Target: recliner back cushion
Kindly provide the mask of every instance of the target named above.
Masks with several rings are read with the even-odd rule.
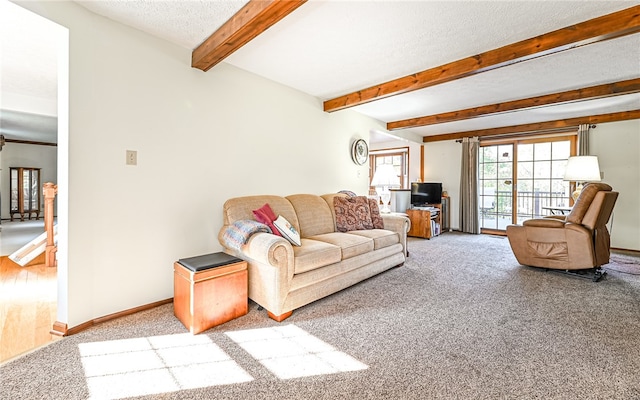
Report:
[[[615,204],[619,192],[609,191],[600,191],[595,196],[588,210],[585,214],[582,220],[582,225],[592,230],[599,227],[605,226],[609,220]]]
[[[298,194],[285,197],[293,206],[297,215],[299,225],[299,230],[301,237],[306,238],[317,235],[335,232],[335,227],[332,213],[327,203],[322,197],[310,194]]]
[[[604,183],[589,183],[584,186],[582,191],[567,218],[567,222],[579,224],[582,224],[582,221],[594,198],[599,191],[611,191],[612,187]]]

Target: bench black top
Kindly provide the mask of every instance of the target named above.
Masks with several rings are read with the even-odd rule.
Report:
[[[194,272],[210,269],[244,261],[240,259],[222,252],[218,252],[204,255],[181,259],[177,261],[186,268]]]

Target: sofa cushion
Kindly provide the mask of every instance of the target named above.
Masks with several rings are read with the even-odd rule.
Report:
[[[393,244],[400,243],[399,235],[395,232],[387,230],[381,229],[373,229],[371,230],[362,230],[352,231],[348,233],[350,234],[357,235],[373,239],[374,243],[374,249],[376,250],[393,245]]]
[[[294,275],[291,281],[291,285],[289,289],[289,293],[312,286],[316,286],[324,281],[329,284],[329,281],[341,281],[343,276],[351,271],[359,270],[363,272],[368,270],[375,265],[386,264],[387,259],[402,253],[402,244],[396,244],[396,245],[345,260],[339,263],[336,263],[302,273]],[[403,261],[398,261],[395,265],[399,264]],[[363,269],[363,265],[368,265],[364,268]]]
[[[347,197],[347,195],[343,193],[331,193],[329,194],[325,194],[321,196],[327,204],[330,209],[332,215],[333,229],[332,231],[337,231],[335,222],[336,220],[334,202],[334,198],[337,197]]]
[[[305,272],[328,265],[340,262],[342,254],[340,247],[332,244],[320,241],[308,239],[301,239],[302,245],[301,247],[294,247],[294,255],[295,259],[294,264],[294,273],[296,274]]]
[[[368,198],[361,196],[354,197],[333,197],[336,220],[336,229],[340,232],[344,232],[367,229],[373,229],[373,224],[371,219],[371,215]]]
[[[374,242],[371,238],[339,232],[326,233],[328,234],[316,235],[308,239],[316,240],[332,244],[341,247],[342,259],[346,259],[369,252],[374,250]]]
[[[285,197],[292,205],[295,210],[299,224],[299,230],[301,237],[308,238],[315,235],[333,232],[335,231],[333,217],[329,207],[322,197],[309,194],[298,194]]]

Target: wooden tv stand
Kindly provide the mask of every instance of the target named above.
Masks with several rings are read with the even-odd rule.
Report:
[[[406,210],[411,222],[411,227],[408,233],[408,236],[424,238],[429,239],[440,234],[442,227],[442,204],[430,204],[429,207],[433,207],[438,210],[434,213],[429,210],[414,208]],[[437,226],[436,231],[432,231],[432,220]]]

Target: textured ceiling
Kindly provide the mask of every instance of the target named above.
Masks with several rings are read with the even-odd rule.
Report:
[[[96,13],[130,26],[135,27],[152,35],[166,39],[182,47],[192,49],[196,47],[247,3],[247,1],[201,0],[175,0],[171,1],[157,0],[75,0],[75,2]]]
[[[480,53],[636,5],[636,1],[343,1],[310,0],[226,59],[231,64],[310,94],[324,100]],[[462,109],[640,77],[640,33],[629,36],[589,45],[519,63],[474,76],[358,106],[354,110],[386,122]],[[247,2],[243,1],[215,1],[93,0],[76,2],[91,11],[190,49],[196,47]],[[392,134],[419,139],[423,136],[504,126],[620,111],[640,109],[640,99],[635,94],[503,114],[392,132]],[[24,90],[32,95],[49,96],[56,88],[47,83],[46,63],[40,72],[6,66],[3,53],[2,77],[11,77],[9,84],[3,78],[2,89],[17,92]],[[13,21],[0,8],[0,35],[25,40],[27,35],[19,30],[29,26]],[[29,50],[47,59],[47,45],[40,36],[30,39]],[[21,71],[31,76],[23,82],[18,76]],[[13,54],[8,60],[18,60],[21,55]]]
[[[286,84],[323,99],[333,97],[483,52],[629,7],[632,3],[624,2],[486,1],[310,1],[229,57],[226,61],[242,68]],[[508,68],[501,73],[509,74]]]

